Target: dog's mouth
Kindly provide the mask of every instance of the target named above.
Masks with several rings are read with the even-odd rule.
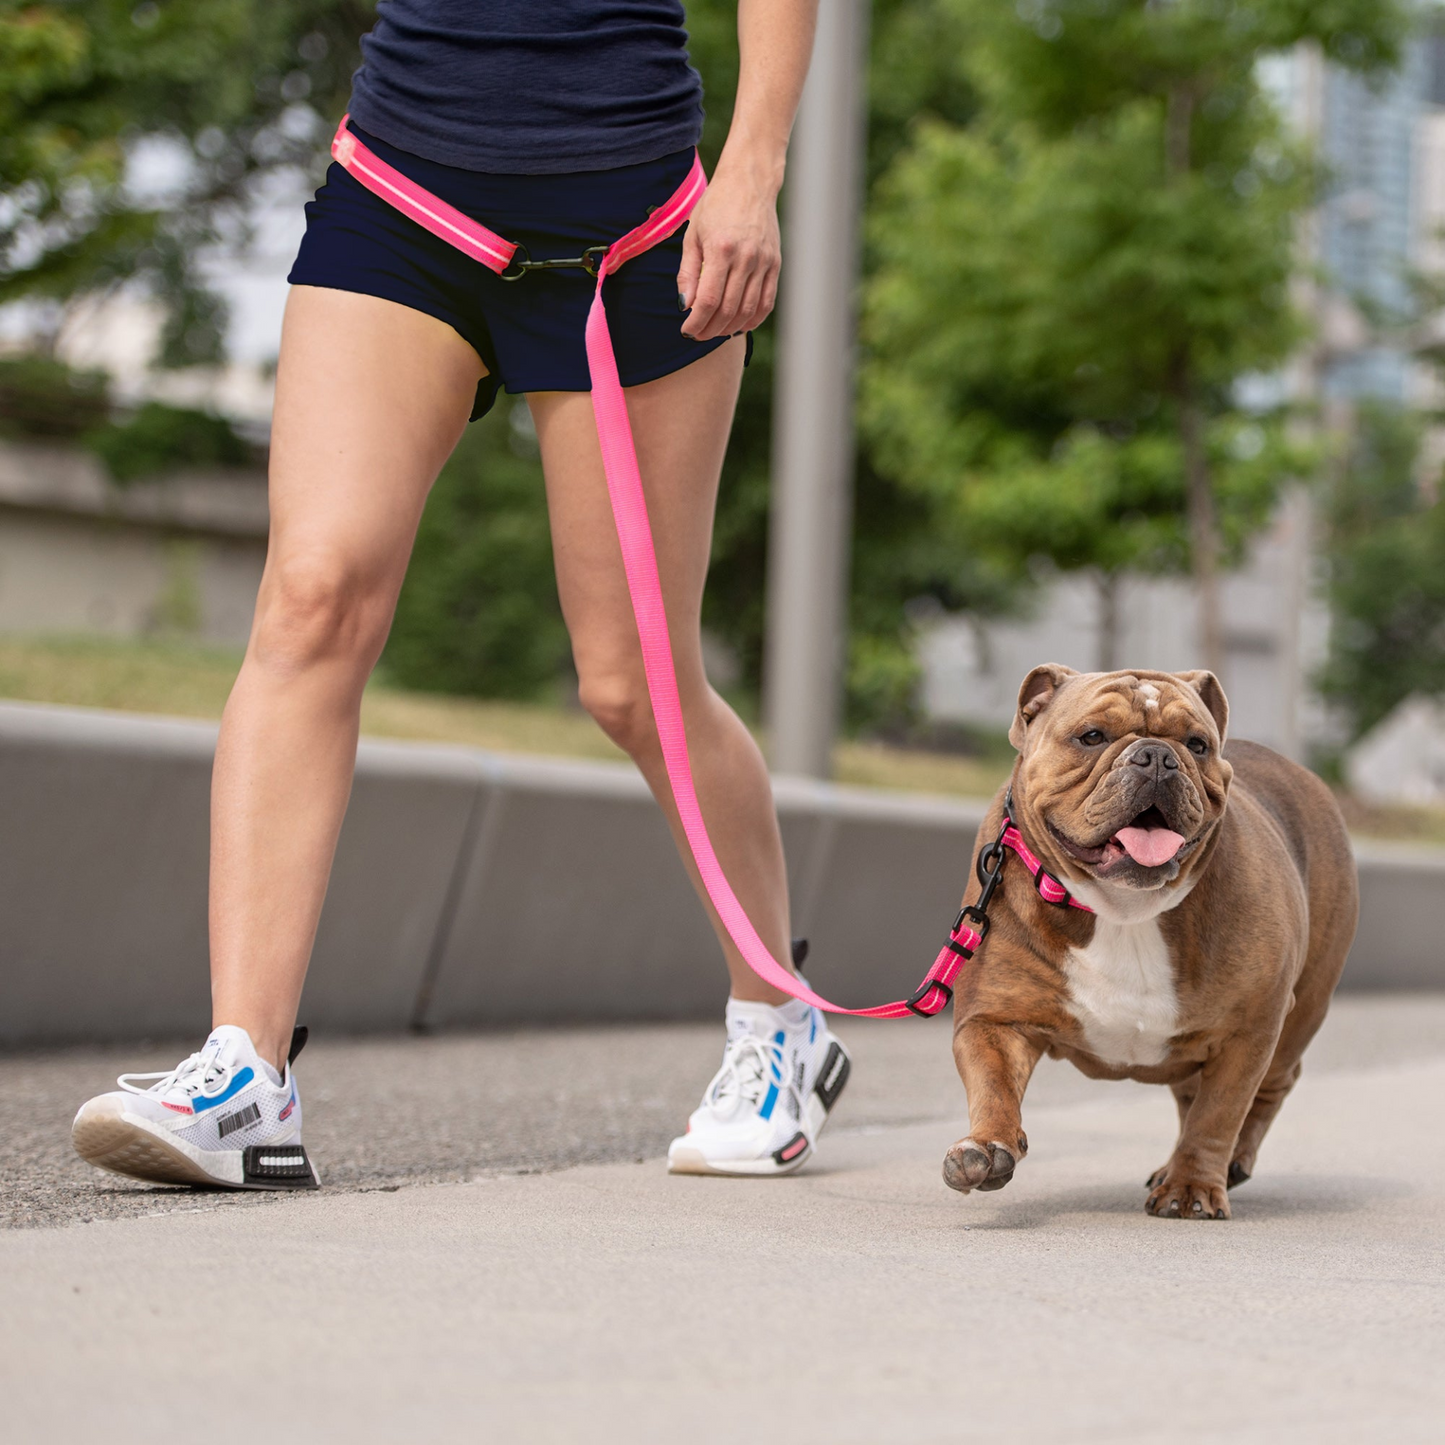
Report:
[[[1143,869],[1161,869],[1174,862],[1198,841],[1188,839],[1170,827],[1168,821],[1156,806],[1151,806],[1137,815],[1099,846],[1087,847],[1069,838],[1050,822],[1048,826],[1055,839],[1071,858],[1090,867],[1097,875],[1102,876],[1129,861]]]

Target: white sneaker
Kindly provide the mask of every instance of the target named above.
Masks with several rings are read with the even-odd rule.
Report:
[[[96,1096],[81,1107],[72,1126],[72,1140],[81,1157],[101,1168],[153,1182],[270,1189],[318,1187],[320,1178],[301,1144],[302,1109],[291,1065],[306,1040],[306,1029],[297,1028],[284,1075],[259,1058],[247,1032],[237,1026],[221,1026],[212,1031],[203,1048],[167,1073],[121,1075],[117,1081],[122,1091]]]
[[[729,1000],[727,1011],[727,1041],[723,1063],[689,1120],[688,1133],[672,1141],[667,1158],[670,1173],[774,1176],[793,1172],[807,1161],[830,1112],[847,1081],[851,1065],[848,1053],[828,1029],[822,1012],[797,1000],[781,1007]]]

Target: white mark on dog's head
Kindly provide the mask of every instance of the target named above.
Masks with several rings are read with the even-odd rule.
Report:
[[[1154,684],[1142,681],[1137,684],[1137,688],[1143,699],[1144,708],[1157,710],[1159,706],[1159,690]]]

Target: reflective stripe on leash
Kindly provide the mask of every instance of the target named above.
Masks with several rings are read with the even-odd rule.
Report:
[[[863,1009],[844,1008],[821,997],[775,959],[760,938],[722,870],[704,822],[693,779],[655,550],[625,397],[618,372],[603,300],[606,276],[672,235],[687,219],[708,185],[700,158],[695,154],[691,171],[676,192],[643,223],[605,248],[595,246],[571,263],[597,277],[585,335],[593,405],[606,481],[643,657],[646,681],[669,781],[689,847],[707,893],[735,946],[755,973],[778,990],[831,1013],[891,1019],[936,1014],[951,1000],[954,980],[988,933],[987,904],[960,912],[948,940],[917,990],[907,999]],[[332,145],[332,156],[366,188],[443,240],[500,275],[508,271],[519,248],[419,186],[377,157],[349,130],[344,116]],[[1005,846],[1019,852],[1038,880],[1041,897],[1080,908],[1058,882],[1041,870],[1006,816],[992,877],[996,885]],[[1045,879],[1062,898],[1043,891]]]

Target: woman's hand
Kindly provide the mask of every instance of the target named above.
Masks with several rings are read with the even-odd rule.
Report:
[[[811,54],[818,0],[738,0],[740,69],[731,125],[712,183],[694,210],[684,241],[683,261],[678,276],[679,305],[691,313],[682,324],[682,334],[701,342],[754,329],[772,312],[776,296],[781,253],[776,201],[782,183],[786,148]]]
[[[780,233],[776,207],[777,188],[765,180],[726,174],[720,165],[718,175],[695,208],[685,235],[682,264],[678,276],[679,306],[691,313],[682,325],[683,334],[701,342],[756,329],[772,311],[775,302],[781,258]]]

